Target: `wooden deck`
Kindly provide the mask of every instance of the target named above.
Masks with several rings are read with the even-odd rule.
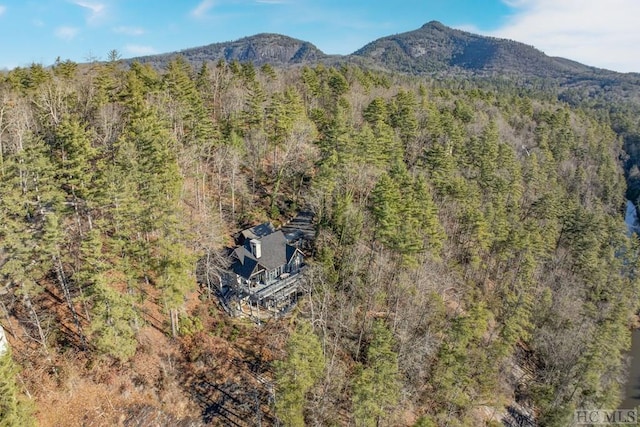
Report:
[[[299,272],[284,279],[276,281],[270,284],[264,285],[259,285],[251,289],[242,289],[244,291],[252,302],[263,304],[265,300],[272,301],[276,303],[285,299],[293,293],[298,291],[300,279],[302,278],[303,271],[305,268],[304,266]]]

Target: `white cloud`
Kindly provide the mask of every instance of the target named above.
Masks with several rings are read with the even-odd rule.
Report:
[[[62,27],[57,27],[54,31],[55,36],[61,39],[66,41],[70,41],[76,37],[79,32],[78,28],[67,26],[60,26]]]
[[[139,36],[144,34],[145,33],[144,29],[138,27],[134,27],[120,26],[121,27],[116,27],[112,29],[114,33],[126,35],[131,36]]]
[[[90,13],[87,19],[87,23],[93,23],[104,16],[106,12],[106,5],[102,3],[98,3],[80,0],[74,0],[73,3],[78,6],[88,10]]]
[[[532,45],[552,56],[559,56],[578,61],[585,64],[625,72],[640,72],[640,55],[636,54],[640,41],[640,28],[637,24],[637,18],[640,14],[640,0],[501,0],[513,9],[513,14],[504,26],[487,34],[493,36],[512,39]]]
[[[153,47],[149,46],[131,44],[127,44],[124,48],[125,53],[129,55],[134,55],[138,56],[151,55],[158,53]]]
[[[198,6],[191,11],[191,15],[196,18],[200,18],[205,17],[208,11],[213,8],[215,4],[214,0],[202,0],[198,5]]]
[[[6,11],[6,6],[2,5],[0,5],[0,16],[4,14]]]

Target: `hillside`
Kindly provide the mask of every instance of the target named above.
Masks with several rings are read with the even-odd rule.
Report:
[[[637,240],[627,235],[622,217],[626,186],[622,162],[632,163],[632,141],[640,142],[635,110],[599,97],[568,103],[546,90],[494,78],[492,70],[503,61],[522,66],[501,41],[478,39],[432,22],[408,37],[422,42],[384,41],[333,66],[334,58],[304,63],[320,53],[301,41],[266,34],[196,52],[190,57],[161,56],[145,63],[121,61],[83,65],[68,61],[14,69],[0,77],[0,319],[11,350],[0,357],[0,424],[158,426],[392,425],[407,426],[526,425],[567,426],[577,408],[614,408],[619,404],[631,326],[640,306]],[[315,241],[304,249],[308,264],[297,307],[272,318],[230,317],[218,298],[234,233],[260,223],[284,224],[302,210],[314,212]],[[409,53],[399,58],[439,69],[435,74],[392,71],[383,52],[403,44]],[[584,66],[528,52],[531,61],[548,61],[560,71]],[[484,60],[456,47],[462,43],[483,45]],[[439,53],[434,63],[418,47],[432,42]],[[195,273],[199,260],[207,260],[199,282]],[[540,79],[555,88],[556,78]]]

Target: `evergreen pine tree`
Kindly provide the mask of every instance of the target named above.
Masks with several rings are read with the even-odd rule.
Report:
[[[276,414],[285,426],[300,427],[305,425],[304,416],[305,396],[320,378],[324,370],[325,363],[321,345],[319,339],[313,332],[309,324],[305,322],[300,322],[286,344],[287,355],[285,360],[276,362],[275,367],[275,380],[277,384],[275,406]]]
[[[18,368],[11,356],[11,351],[8,349],[0,354],[0,426],[7,427],[21,427],[36,426],[32,413],[31,406],[22,395],[16,382],[16,377],[18,373]]]
[[[374,426],[381,425],[398,402],[400,397],[400,386],[397,355],[393,348],[394,340],[392,333],[382,320],[374,322],[372,333],[372,339],[367,349],[366,365],[359,371],[354,381],[353,394],[354,417],[358,426]]]

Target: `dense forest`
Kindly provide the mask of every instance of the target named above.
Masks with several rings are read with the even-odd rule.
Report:
[[[630,116],[571,106],[543,92],[525,91],[510,84],[478,86],[468,81],[444,81],[367,70],[354,65],[281,68],[223,61],[194,68],[177,56],[161,71],[140,63],[122,64],[114,51],[109,62],[80,65],[67,61],[14,69],[0,76],[0,317],[12,348],[0,360],[0,425],[333,425],[498,426],[515,416],[546,426],[566,426],[576,408],[613,408],[619,403],[632,320],[638,309],[638,242],[627,235],[622,216],[625,199],[623,138],[613,130]],[[226,268],[223,248],[233,243],[231,236],[241,228],[266,221],[280,225],[305,207],[316,214],[317,235],[307,274],[307,294],[290,315],[260,325],[224,314],[210,288],[196,283],[196,260],[213,253],[218,273]]]

